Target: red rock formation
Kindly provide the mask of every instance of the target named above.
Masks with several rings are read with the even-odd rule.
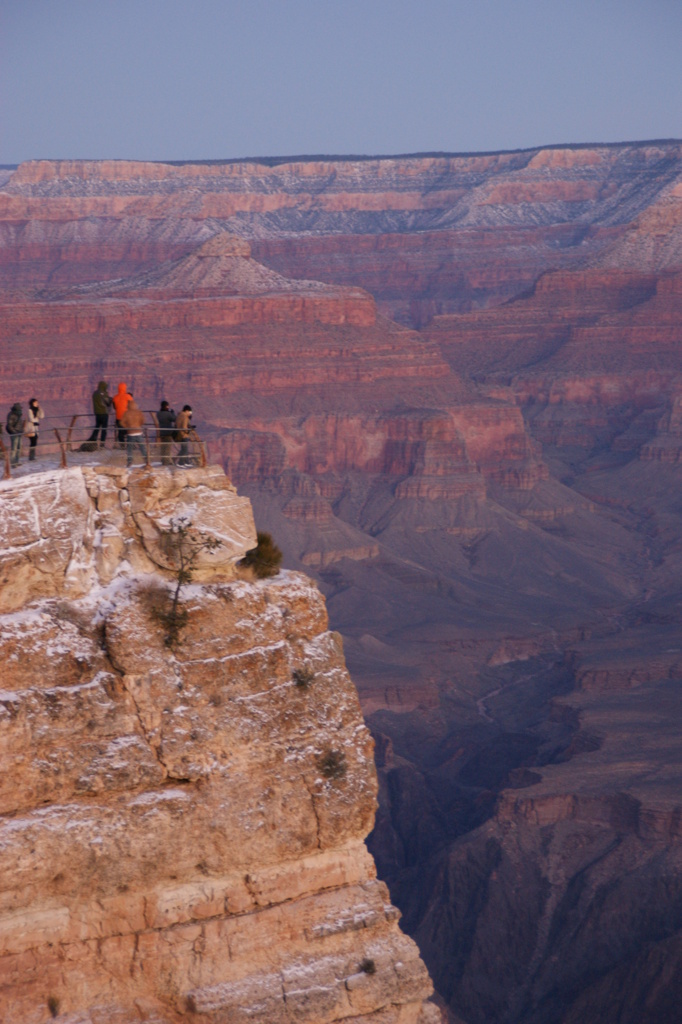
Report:
[[[286,162],[165,165],[123,162],[38,161],[21,166],[0,195],[0,272],[6,288],[43,283],[74,283],[124,275],[152,267],[157,260],[179,258],[216,231],[228,229],[254,239],[254,254],[285,275],[369,288],[383,313],[419,325],[438,313],[496,304],[526,290],[549,267],[578,266],[626,233],[628,222],[645,210],[679,173],[680,147],[673,145],[546,150],[468,157],[437,157],[354,161]],[[74,237],[71,224],[85,221],[87,226]]]
[[[680,614],[679,396],[682,392],[680,143],[559,149],[474,157],[204,165],[36,163],[21,167],[0,190],[1,396],[7,402],[39,391],[47,403],[83,403],[101,375],[127,380],[148,408],[162,397],[191,402],[214,450],[255,501],[259,527],[272,530],[291,566],[311,565],[320,576],[378,740],[383,802],[372,845],[453,1010],[471,1023],[569,1018],[592,1024],[614,1008],[629,1023],[627,1004],[653,1007],[636,1024],[660,1024],[667,1012],[660,963],[677,974],[680,954],[678,833],[672,734],[656,748],[657,721],[675,722]],[[665,901],[650,880],[663,870]],[[591,940],[592,933],[614,937],[609,949]],[[399,328],[386,314],[424,330]]]

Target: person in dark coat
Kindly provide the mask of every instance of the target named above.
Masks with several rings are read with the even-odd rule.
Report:
[[[11,439],[11,466],[17,466],[20,460],[21,442],[25,426],[25,420],[20,403],[15,403],[8,414],[6,422],[6,430]]]
[[[170,408],[168,401],[165,400],[161,402],[160,408],[156,416],[158,427],[157,439],[159,446],[161,461],[163,465],[171,465],[171,445],[176,426],[176,415],[173,409]]]
[[[109,414],[112,404],[112,400],[108,393],[108,387],[106,381],[100,381],[92,396],[93,411],[95,416],[95,427],[88,441],[91,442],[99,442],[99,447],[103,448],[106,441]]]

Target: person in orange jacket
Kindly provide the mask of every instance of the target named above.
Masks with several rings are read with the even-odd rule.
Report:
[[[125,428],[120,424],[126,412],[132,397],[128,392],[125,383],[119,383],[117,392],[112,399],[115,409],[117,433],[117,442],[119,446],[123,446],[126,438],[126,433]]]

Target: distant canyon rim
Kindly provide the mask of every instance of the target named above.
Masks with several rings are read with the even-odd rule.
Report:
[[[212,453],[284,551],[286,567],[312,574],[324,593],[376,745],[381,804],[369,847],[454,1024],[662,1024],[675,1018],[682,991],[682,628],[682,141],[547,148],[467,156],[170,164],[121,161],[34,161],[0,171],[0,402],[4,409],[37,393],[48,414],[87,410],[97,380],[125,380],[145,408],[190,402]]]

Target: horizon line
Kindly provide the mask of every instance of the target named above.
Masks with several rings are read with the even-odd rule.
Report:
[[[305,154],[277,156],[242,157],[226,158],[153,159],[118,157],[34,157],[14,163],[0,164],[0,170],[15,170],[23,164],[34,162],[60,163],[67,162],[97,163],[112,162],[147,163],[171,166],[200,165],[227,165],[243,163],[259,164],[271,167],[289,163],[373,161],[407,159],[452,159],[534,153],[546,150],[572,150],[629,147],[643,147],[655,145],[682,145],[682,138],[627,140],[616,142],[597,142],[561,143],[495,150],[449,151],[426,151],[390,154]]]

